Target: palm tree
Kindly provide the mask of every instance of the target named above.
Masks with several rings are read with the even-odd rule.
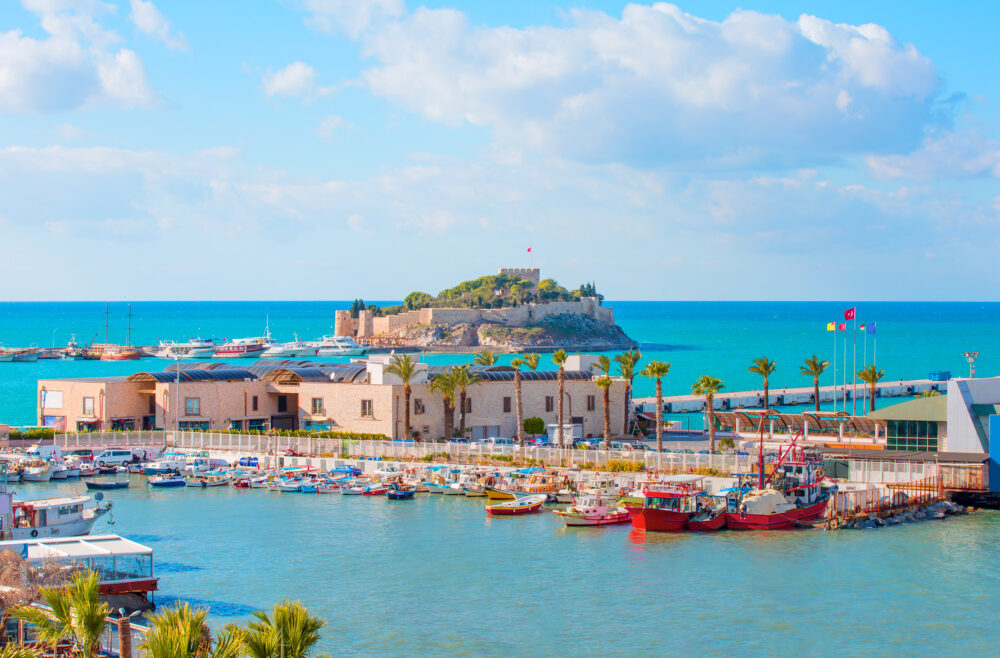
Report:
[[[411,383],[410,383],[416,372],[416,362],[406,353],[395,356],[389,365],[385,368],[385,372],[399,377],[404,382],[404,434],[402,438],[406,439],[410,439],[410,403],[412,392]]]
[[[616,355],[615,360],[618,363],[620,376],[624,378],[628,383],[624,403],[624,428],[623,433],[627,434],[629,430],[629,422],[633,388],[633,383],[636,373],[636,369],[642,355],[638,350],[631,348],[622,354]]]
[[[443,402],[444,424],[445,440],[451,440],[454,429],[454,414],[455,408],[454,404],[456,383],[453,371],[440,374],[433,378],[428,386],[430,390],[438,392],[442,395]]]
[[[0,658],[42,658],[42,653],[32,647],[20,644],[10,642],[0,650]]]
[[[536,371],[539,365],[540,361],[540,355],[537,353],[527,353],[522,356],[521,359],[528,368],[533,371]]]
[[[466,428],[467,390],[470,386],[477,384],[483,379],[478,372],[470,370],[469,365],[462,365],[452,369],[452,375],[454,378],[455,386],[459,390],[460,434],[464,436]]]
[[[710,446],[709,449],[711,453],[715,453],[715,434],[714,411],[714,395],[724,387],[723,382],[717,378],[707,375],[702,375],[692,386],[692,393],[695,395],[703,395],[706,399],[706,407]]]
[[[775,372],[776,368],[775,362],[768,360],[766,355],[754,360],[752,365],[748,368],[748,372],[755,373],[763,377],[764,401],[764,405],[765,411],[769,411],[769,376]]]
[[[876,385],[884,376],[884,371],[878,369],[874,365],[863,368],[856,375],[869,386],[870,396],[870,410],[875,412]]]
[[[611,444],[610,411],[609,409],[610,401],[609,391],[612,384],[612,380],[608,375],[603,375],[595,380],[595,385],[602,390],[603,406],[604,436],[604,444],[605,450],[610,450]]]
[[[236,626],[227,626],[218,636],[213,644],[211,633],[207,624],[207,610],[191,608],[188,603],[178,604],[164,609],[151,617],[151,626],[141,645],[143,652],[152,658],[237,658],[242,655],[244,632]]]
[[[520,368],[526,364],[522,358],[514,358],[511,362],[511,366],[514,370],[515,404],[516,426],[516,435],[519,446],[524,448],[524,440],[522,422],[523,411],[522,410],[522,385]]]
[[[100,600],[98,573],[93,572],[76,572],[62,588],[46,588],[41,590],[42,598],[51,610],[45,610],[28,606],[20,606],[12,610],[12,616],[33,626],[38,641],[54,650],[61,641],[68,640],[74,643],[80,655],[88,657],[98,655],[100,648],[100,637],[111,608]]]
[[[611,363],[611,359],[606,355],[600,355],[598,359],[599,368],[605,376],[610,376]]]
[[[305,658],[309,651],[319,640],[319,631],[326,623],[323,619],[310,615],[307,609],[298,601],[284,601],[274,606],[271,616],[259,611],[253,613],[255,620],[248,624],[244,641],[244,647],[248,656],[252,658]]]
[[[810,376],[813,378],[814,388],[815,410],[820,412],[819,378],[830,365],[829,361],[821,360],[815,355],[805,359],[804,365],[800,367],[801,374],[805,376]]]
[[[669,373],[671,365],[670,363],[655,360],[648,363],[646,367],[639,373],[655,380],[656,388],[656,404],[655,427],[657,446],[657,451],[662,453],[663,421],[662,423],[663,407],[662,399],[663,399],[662,379]]]
[[[557,440],[560,447],[564,447],[563,433],[564,411],[565,368],[565,363],[568,357],[565,351],[560,349],[554,352],[552,357],[554,362],[558,367],[558,373],[557,386],[558,390],[557,413]]]
[[[473,363],[474,365],[489,366],[495,365],[497,361],[497,354],[489,349],[476,353]]]

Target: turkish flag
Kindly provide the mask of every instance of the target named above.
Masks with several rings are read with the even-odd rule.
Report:
[[[838,330],[841,331],[846,331],[847,326],[846,323],[840,323],[838,327]]]
[[[850,308],[844,312],[844,320],[854,320],[856,316],[856,308]]]
[[[532,252],[532,248],[530,246],[528,249],[527,247],[527,252]]]

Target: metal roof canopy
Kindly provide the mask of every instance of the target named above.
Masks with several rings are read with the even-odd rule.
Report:
[[[152,555],[153,549],[116,535],[97,535],[76,537],[5,541],[0,542],[0,550],[13,550],[18,553],[23,545],[27,547],[28,558],[81,557],[101,557],[121,555]]]
[[[941,422],[947,422],[947,394],[928,397],[920,397],[876,410],[867,415],[871,418],[882,420],[903,420]]]

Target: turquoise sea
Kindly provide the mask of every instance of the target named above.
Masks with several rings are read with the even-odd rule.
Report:
[[[859,323],[876,322],[878,368],[885,370],[887,379],[925,378],[930,371],[949,370],[957,376],[969,373],[963,351],[980,351],[976,374],[986,376],[1000,373],[1000,303],[720,302],[609,302],[621,327],[640,344],[644,362],[654,358],[671,362],[672,371],[664,381],[665,394],[686,394],[695,378],[705,373],[721,378],[729,391],[760,388],[760,378],[746,371],[752,359],[766,354],[779,368],[772,378],[771,387],[810,385],[811,381],[798,372],[803,359],[813,354],[832,361],[834,333],[825,330],[828,321],[843,321],[843,310],[856,305]],[[132,339],[135,344],[155,344],[162,339],[184,340],[193,336],[224,338],[261,335],[268,321],[272,335],[279,340],[314,339],[332,331],[333,311],[349,307],[349,302],[138,302],[132,304]],[[0,345],[64,345],[74,333],[79,342],[104,341],[104,302],[0,303]],[[40,361],[33,363],[0,363],[0,421],[16,425],[35,423],[36,380],[44,378],[130,374],[139,370],[160,370],[170,363],[147,358],[140,362]],[[111,304],[109,340],[122,343],[126,340],[128,304]],[[424,357],[433,363],[459,363],[471,361],[471,355],[435,354]],[[636,378],[636,396],[653,395],[653,382],[643,377]],[[864,335],[858,333],[857,364],[859,370],[865,357]],[[838,373],[842,368],[844,333],[838,333]],[[870,363],[876,343],[868,334],[867,356]],[[833,384],[832,368],[822,383]],[[685,421],[698,424],[700,419],[690,416]],[[853,349],[848,349],[848,362],[853,363]]]
[[[136,476],[130,490],[112,493],[115,524],[94,529],[122,534],[154,548],[162,604],[181,598],[209,607],[215,625],[245,620],[253,609],[266,608],[282,598],[299,599],[328,621],[322,648],[336,655],[604,655],[799,655],[818,652],[852,655],[993,655],[1000,626],[994,611],[1000,584],[1000,513],[984,512],[964,517],[868,531],[644,535],[625,527],[567,530],[552,513],[525,518],[486,519],[481,500],[427,495],[411,501],[274,493],[228,489],[149,491]],[[756,388],[760,380],[745,371],[751,359],[764,354],[778,363],[773,386],[809,384],[797,368],[812,353],[831,359],[833,334],[825,332],[825,323],[841,318],[848,303],[714,303],[610,302],[622,327],[641,344],[644,359],[665,359],[674,365],[664,385],[667,393],[685,393],[699,374],[720,376],[729,389]],[[858,303],[858,322],[878,322],[878,362],[889,378],[924,378],[932,369],[968,373],[962,351],[979,349],[978,375],[996,375],[1000,361],[1000,304]],[[312,338],[329,332],[337,302],[173,303],[133,303],[134,342],[147,343],[196,335],[229,337],[260,334],[266,317],[279,339]],[[0,304],[0,342],[11,345],[65,343],[71,333],[86,342],[103,326],[104,303],[11,304]],[[41,361],[33,364],[0,364],[0,422],[33,423],[35,382],[39,377],[84,376],[163,368],[164,362],[127,363]],[[18,498],[34,498],[81,490],[83,484],[16,485]],[[124,341],[126,306],[112,305],[112,341]],[[429,361],[460,362],[469,356],[433,355]],[[652,394],[652,383],[639,377],[637,394]]]

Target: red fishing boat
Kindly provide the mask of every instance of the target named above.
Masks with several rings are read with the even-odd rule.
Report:
[[[687,531],[689,520],[701,511],[701,503],[698,498],[704,494],[702,483],[703,477],[696,475],[673,475],[665,478],[659,483],[645,490],[643,506],[627,508],[634,528],[646,531]]]
[[[701,511],[689,519],[687,529],[691,531],[699,532],[720,530],[726,526],[726,510],[725,505],[717,507],[703,507]]]

